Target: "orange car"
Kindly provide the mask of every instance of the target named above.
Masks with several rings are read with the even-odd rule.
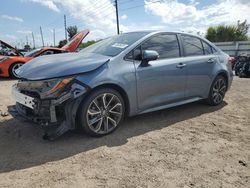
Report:
[[[72,38],[68,43],[61,48],[46,47],[34,50],[29,52],[24,55],[15,48],[7,44],[2,41],[0,41],[3,46],[3,44],[7,47],[12,49],[12,53],[10,54],[13,56],[4,55],[6,56],[0,55],[0,76],[3,77],[10,77],[17,78],[15,71],[17,69],[23,64],[36,57],[43,55],[57,54],[61,53],[70,52],[75,52],[83,39],[88,35],[89,31],[90,30],[85,30],[80,32],[79,32],[74,36]]]

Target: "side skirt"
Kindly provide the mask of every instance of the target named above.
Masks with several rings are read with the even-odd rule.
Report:
[[[138,114],[142,114],[146,113],[160,110],[173,107],[185,104],[190,103],[204,99],[200,97],[196,97],[194,98],[193,98],[185,100],[178,102],[173,103],[165,105],[159,106],[145,110],[138,113]]]

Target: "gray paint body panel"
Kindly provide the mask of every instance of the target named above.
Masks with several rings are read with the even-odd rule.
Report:
[[[141,67],[140,62],[124,60],[125,55],[149,37],[160,32],[152,32],[139,40],[126,49],[115,57],[111,57],[94,54],[75,53],[71,53],[59,55],[52,55],[45,57],[39,57],[24,65],[20,70],[20,75],[24,78],[31,80],[47,79],[57,77],[63,77],[71,75],[77,75],[76,79],[92,88],[105,84],[115,84],[122,88],[127,94],[130,106],[129,107],[130,116],[141,113],[153,111],[165,107],[170,107],[208,97],[210,87],[214,79],[220,72],[224,72],[228,75],[230,87],[232,79],[232,72],[229,67],[227,61],[228,56],[207,40],[203,39],[216,49],[218,53],[208,55],[158,60],[149,62],[149,67]],[[184,63],[187,65],[180,69],[175,66],[179,63]],[[206,62],[212,57],[215,61],[210,64]]]

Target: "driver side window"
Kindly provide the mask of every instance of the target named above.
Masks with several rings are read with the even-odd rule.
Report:
[[[147,50],[153,50],[159,53],[159,59],[163,59],[170,58],[180,57],[180,53],[179,46],[177,38],[178,37],[174,34],[159,34],[161,35],[157,35],[150,38],[149,40],[142,44],[142,51]]]
[[[127,59],[140,60],[138,61],[142,60],[142,52],[145,50],[153,50],[159,53],[159,59],[173,58],[180,57],[180,52],[178,40],[176,35],[174,34],[160,34],[152,37],[148,40],[144,42],[139,46],[129,53],[126,58]]]

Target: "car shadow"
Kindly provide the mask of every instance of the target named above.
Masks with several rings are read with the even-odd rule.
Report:
[[[42,139],[43,131],[39,128],[27,122],[22,122],[14,118],[1,122],[0,120],[0,173],[16,170],[24,169],[59,160],[103,146],[110,147],[120,146],[126,144],[129,138],[145,134],[146,133],[168,127],[178,122],[181,122],[207,113],[211,113],[220,109],[228,104],[225,102],[219,106],[207,106],[201,102],[197,102],[177,107],[168,109],[127,118],[116,131],[109,135],[99,138],[90,137],[83,134],[73,132],[69,132],[52,142],[46,141]]]
[[[18,80],[18,79],[7,77],[1,77],[0,75],[0,82],[3,81],[13,81]]]

